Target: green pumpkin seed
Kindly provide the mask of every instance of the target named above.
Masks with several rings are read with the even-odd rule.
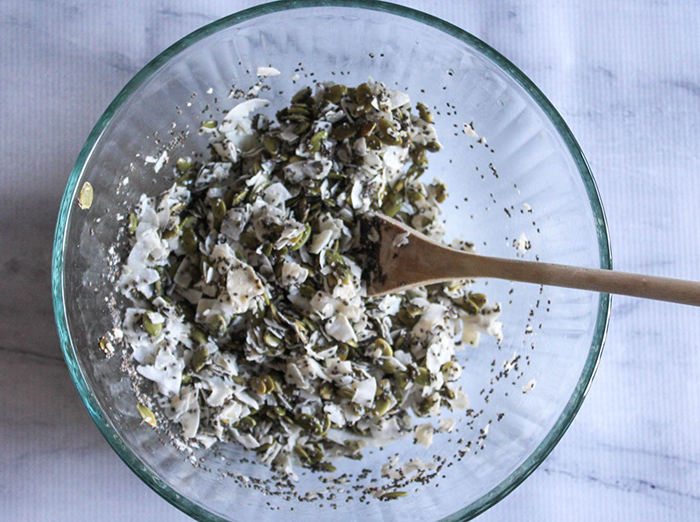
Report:
[[[202,347],[196,350],[195,351],[192,357],[192,362],[191,360],[192,367],[197,373],[204,367],[207,362],[208,352],[207,354],[207,349]]]
[[[378,125],[378,130],[377,134],[382,143],[392,146],[401,145],[402,141],[399,135],[397,130],[391,122],[385,118],[380,118],[377,123]]]
[[[114,347],[110,341],[105,337],[101,337],[98,343],[98,344],[100,348],[105,354],[105,355],[110,356],[115,352]]]
[[[279,139],[269,135],[265,135],[262,140],[264,148],[273,156],[277,155],[280,149],[280,141]]]
[[[370,135],[375,130],[377,125],[376,122],[372,121],[366,121],[360,126],[359,131],[360,136],[366,137]]]
[[[181,157],[177,160],[176,164],[176,168],[179,172],[183,173],[188,171],[192,166],[192,163],[185,158]]]
[[[142,316],[142,324],[144,329],[147,333],[153,337],[157,337],[162,331],[163,323],[153,323],[151,317],[152,312],[145,312]]]
[[[199,246],[196,234],[192,228],[187,227],[183,229],[182,233],[181,242],[183,249],[189,254],[197,252],[199,248]]]
[[[282,343],[282,339],[275,334],[268,330],[264,335],[263,340],[269,347],[274,348],[278,347]]]
[[[296,251],[300,249],[309,239],[311,235],[312,231],[311,226],[307,223],[303,232],[296,238],[291,242],[292,246],[291,250]]]
[[[138,222],[137,217],[135,213],[130,213],[128,218],[127,231],[131,236],[135,235],[138,224]]]
[[[479,312],[479,307],[475,303],[468,299],[464,298],[457,301],[455,301],[455,305],[470,315],[477,315]]]
[[[242,190],[233,196],[230,206],[232,207],[240,205],[245,199],[249,192],[249,188],[248,190],[247,188]]]
[[[395,374],[395,382],[399,389],[404,390],[408,385],[412,381],[407,373],[402,371]]]
[[[298,122],[296,127],[294,131],[293,132],[299,136],[303,135],[307,130],[311,128],[311,122],[307,120],[306,121],[302,120],[303,121]]]
[[[382,361],[381,362],[381,367],[383,372],[390,375],[395,373],[396,371],[396,367],[388,360],[384,360]]]
[[[304,430],[313,434],[318,434],[322,432],[323,428],[320,422],[314,416],[307,414],[301,414],[295,417],[295,423]]]
[[[256,420],[250,416],[246,416],[241,419],[234,424],[235,428],[241,431],[249,431],[253,429],[257,424]]]
[[[305,449],[302,447],[298,445],[296,445],[293,450],[300,458],[303,461],[307,461],[309,460],[309,456]]]
[[[209,323],[210,328],[216,336],[221,337],[225,334],[228,326],[227,322],[223,316],[219,314],[215,314],[211,319]]]
[[[322,130],[317,132],[310,138],[309,143],[309,148],[310,152],[315,153],[320,151],[321,145],[327,136],[327,132],[324,130]]]
[[[384,202],[382,206],[382,211],[386,216],[391,217],[395,217],[403,205],[404,199],[402,193],[398,192],[391,192],[385,197]]]
[[[425,122],[430,123],[434,123],[433,115],[425,104],[419,102],[415,105],[419,113],[420,118],[424,120]]]
[[[194,170],[190,170],[180,176],[177,182],[178,186],[190,187],[193,183],[196,177]]]
[[[415,377],[415,383],[422,386],[429,386],[432,380],[431,375],[428,369],[424,367],[419,367],[417,373]]]
[[[307,299],[310,299],[316,294],[317,290],[310,282],[306,282],[299,286],[299,290],[302,296]]]
[[[301,103],[307,101],[311,97],[312,91],[310,87],[304,87],[294,95],[291,99],[292,103]]]
[[[372,412],[376,417],[380,417],[386,414],[389,410],[391,406],[391,402],[388,398],[384,396],[380,396],[375,400],[374,407]]]
[[[227,210],[225,202],[220,198],[214,198],[211,202],[211,206],[214,219],[217,221],[222,221],[226,215]]]
[[[340,388],[336,391],[336,395],[337,395],[339,399],[352,400],[355,394],[355,391],[349,388],[343,387],[344,388]]]
[[[332,86],[325,91],[324,96],[325,100],[338,105],[343,97],[347,94],[347,86],[338,84]]]
[[[331,132],[331,137],[339,141],[342,141],[349,138],[353,137],[357,132],[356,128],[345,122],[335,126]]]
[[[366,137],[365,141],[368,148],[372,150],[380,150],[382,147],[382,141],[375,135],[371,135]]]
[[[216,120],[211,120],[203,122],[201,126],[208,129],[213,129],[217,127],[218,123]]]
[[[80,209],[85,210],[89,209],[91,206],[93,201],[94,195],[93,187],[90,183],[86,181],[82,186],[80,192],[79,191],[78,204]]]
[[[442,147],[441,146],[438,142],[430,142],[426,144],[425,148],[430,152],[436,152],[440,151]]]
[[[142,404],[137,404],[137,409],[140,415],[144,422],[155,428],[157,427],[157,422],[155,416],[151,410],[146,406]]]
[[[374,350],[381,349],[381,356],[393,356],[393,350],[389,343],[385,340],[379,337],[374,343]]]
[[[191,338],[195,343],[200,344],[205,344],[207,341],[207,337],[205,333],[200,329],[196,327],[193,327],[191,331]]]
[[[181,222],[180,226],[182,229],[189,228],[194,228],[198,223],[198,219],[194,216],[186,216]]]
[[[355,96],[357,104],[363,106],[369,105],[374,97],[371,91],[371,89],[367,83],[364,83],[357,86],[355,90]]]
[[[256,394],[260,395],[264,395],[271,392],[275,390],[275,383],[273,379],[268,375],[263,375],[261,376],[256,376],[251,378],[250,383],[250,387]]]
[[[469,296],[469,300],[479,308],[483,308],[483,306],[485,306],[487,302],[487,296],[482,293],[470,293]]]

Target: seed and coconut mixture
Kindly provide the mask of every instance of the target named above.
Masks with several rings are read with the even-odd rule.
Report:
[[[130,247],[117,286],[134,304],[126,310],[122,330],[139,374],[154,383],[155,400],[167,417],[181,426],[182,436],[208,447],[217,442],[233,442],[255,452],[259,461],[293,477],[294,464],[318,470],[333,470],[331,461],[339,457],[361,458],[364,445],[383,446],[407,436],[428,447],[434,431],[419,418],[440,417],[440,430],[449,431],[455,422],[442,414],[447,410],[466,410],[469,401],[456,383],[463,370],[454,352],[478,342],[481,333],[501,338],[500,305],[488,303],[486,295],[471,292],[465,280],[424,287],[385,297],[367,298],[363,273],[368,238],[360,233],[362,215],[380,211],[439,241],[446,231],[438,216],[448,188],[439,180],[420,182],[430,154],[441,149],[430,111],[419,102],[413,108],[408,95],[371,80],[354,88],[326,82],[300,90],[272,121],[261,112],[270,102],[257,97],[239,103],[220,120],[203,122],[200,132],[208,134],[212,159],[202,164],[184,156],[177,161],[175,184],[157,196],[144,194],[128,220]],[[453,241],[452,248],[472,250],[470,242]],[[143,417],[154,421],[153,413],[144,407]]]

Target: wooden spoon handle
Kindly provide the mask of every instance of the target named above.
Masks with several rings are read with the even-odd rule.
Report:
[[[700,283],[698,282],[600,269],[595,269],[545,263],[470,255],[467,261],[469,273],[476,277],[487,277],[532,283],[618,294],[700,306]]]

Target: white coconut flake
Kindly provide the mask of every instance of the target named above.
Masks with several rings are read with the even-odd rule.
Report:
[[[355,393],[352,399],[353,402],[365,407],[369,407],[373,404],[375,395],[377,388],[377,382],[372,376],[371,378],[356,382]]]
[[[426,448],[430,447],[433,441],[433,437],[434,431],[433,425],[428,423],[417,425],[414,432],[414,441],[422,445]]]
[[[259,77],[269,77],[276,76],[281,74],[279,70],[273,67],[267,67],[261,66],[257,68],[257,73],[255,74]]]
[[[357,342],[357,337],[347,317],[339,314],[332,317],[326,324],[325,329],[328,335],[337,340],[346,343],[350,341]]]
[[[532,378],[534,379],[529,380],[522,388],[522,393],[526,393],[530,391],[535,388],[536,383],[536,379]]]
[[[395,248],[399,248],[408,244],[409,243],[409,239],[410,234],[409,232],[405,232],[405,233],[398,234],[393,238],[392,242],[392,246]]]
[[[516,241],[515,239],[514,245],[521,254],[525,254],[531,247],[530,242],[525,234],[526,233],[522,233]]]
[[[452,418],[443,418],[439,420],[438,427],[438,433],[451,433],[456,425],[456,421]]]

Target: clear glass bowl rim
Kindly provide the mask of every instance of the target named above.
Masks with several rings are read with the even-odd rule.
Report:
[[[428,25],[464,42],[482,53],[506,72],[533,98],[554,125],[567,147],[579,171],[595,218],[601,269],[612,269],[612,263],[607,224],[603,207],[595,181],[581,149],[566,123],[551,103],[533,82],[505,57],[478,38],[454,25],[415,9],[375,0],[281,0],[256,6],[219,19],[187,35],[161,53],[136,74],[119,93],[96,123],[81,150],[70,174],[60,207],[54,239],[52,259],[52,294],[55,317],[62,351],[75,387],[97,427],[118,455],[137,476],[157,493],[173,505],[195,519],[206,522],[226,522],[223,518],[181,495],[166,483],[131,450],[101,410],[91,392],[81,369],[75,347],[69,334],[63,293],[64,239],[79,180],[95,146],[117,112],[139,87],[147,81],[166,62],[196,42],[221,30],[258,17],[291,9],[322,7],[352,8],[383,12],[413,20]],[[564,410],[548,434],[531,455],[503,481],[482,497],[445,519],[456,522],[470,520],[491,507],[511,492],[540,465],[565,433],[579,409],[589,389],[599,363],[607,331],[611,302],[609,294],[600,294],[598,314],[588,356],[577,385]]]

